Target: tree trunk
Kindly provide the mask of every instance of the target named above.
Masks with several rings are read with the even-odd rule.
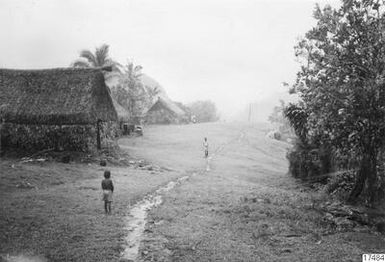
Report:
[[[356,179],[354,187],[349,196],[349,202],[355,202],[360,195],[364,189],[366,181],[368,184],[368,190],[369,200],[372,204],[375,200],[376,192],[377,170],[376,169],[377,159],[377,155],[376,150],[372,149],[368,149],[370,150],[366,150],[362,158]]]
[[[367,183],[368,185],[368,191],[369,199],[368,199],[371,205],[374,205],[375,202],[377,197],[377,155],[373,156],[372,155],[371,164],[371,172],[369,172],[368,177]]]
[[[351,202],[355,202],[363,190],[365,184],[367,173],[366,163],[361,163],[361,166],[356,177],[356,179],[354,187],[350,193],[348,201]],[[361,161],[364,162],[364,161],[365,160]]]

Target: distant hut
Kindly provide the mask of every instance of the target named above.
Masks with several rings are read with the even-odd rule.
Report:
[[[0,69],[0,118],[3,122],[0,132],[3,147],[16,147],[33,150],[51,148],[57,148],[82,151],[87,150],[94,146],[100,150],[103,139],[110,137],[109,132],[114,132],[109,129],[118,118],[109,90],[105,83],[102,69],[78,68],[60,68],[58,69],[36,70],[22,70]]]
[[[157,101],[147,112],[145,119],[147,124],[178,124],[183,123],[186,117],[186,113],[170,100],[167,100],[163,98],[159,97]]]

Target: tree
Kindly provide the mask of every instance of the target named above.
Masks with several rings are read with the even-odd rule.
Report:
[[[307,143],[327,143],[332,145],[334,149],[347,155],[353,155],[359,159],[359,165],[355,185],[350,195],[350,200],[354,200],[361,194],[366,184],[370,202],[374,202],[376,197],[378,176],[377,163],[380,152],[384,149],[385,126],[385,42],[383,33],[385,28],[384,0],[343,0],[341,8],[336,10],[328,6],[322,9],[317,5],[313,15],[317,22],[316,26],[306,33],[305,38],[300,41],[296,47],[296,55],[302,62],[301,70],[297,73],[297,78],[294,88],[302,99],[302,105],[298,106],[304,113],[306,123],[302,127],[306,132]]]
[[[217,110],[215,104],[211,101],[208,100],[204,101],[197,101],[193,103],[188,106],[190,109],[192,114],[195,115],[198,122],[210,122],[217,121],[218,119]]]
[[[82,50],[80,53],[80,59],[78,59],[71,65],[74,67],[81,67],[85,68],[94,67],[100,67],[111,66],[113,71],[120,71],[119,67],[120,65],[109,57],[109,45],[105,44],[104,44],[99,47],[96,48],[94,53],[88,50]]]
[[[144,86],[142,82],[142,71],[143,67],[139,65],[134,65],[134,62],[128,61],[127,65],[122,69],[122,73],[117,74],[118,80],[111,89],[113,97],[134,116],[140,116],[144,111],[152,106],[154,101],[155,97],[160,93],[161,89],[157,87]]]
[[[133,62],[128,61],[127,65],[126,65],[124,73],[125,73],[127,83],[129,87],[130,88],[134,88],[136,85],[137,87],[138,82],[140,82],[140,78],[142,75],[141,70],[144,68],[140,65],[134,65]]]
[[[144,87],[146,94],[146,98],[145,96],[144,102],[146,109],[152,108],[151,107],[157,100],[161,91],[159,87],[155,86],[156,87],[152,87],[150,86],[144,85]]]
[[[141,71],[143,68],[142,66],[138,65],[135,66],[133,62],[129,61],[125,67],[121,80],[121,85],[126,89],[128,93],[128,97],[129,111],[135,116],[141,115],[146,103],[146,91],[140,79],[142,75]]]
[[[157,86],[153,88],[149,86],[145,86],[146,91],[149,97],[150,102],[153,103],[153,102],[161,92],[161,90]]]

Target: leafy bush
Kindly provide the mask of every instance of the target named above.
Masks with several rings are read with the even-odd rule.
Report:
[[[287,158],[289,161],[289,171],[293,176],[297,178],[306,179],[318,176],[321,174],[322,167],[316,150],[315,150],[303,145],[302,143],[297,142],[293,150],[287,153]]]
[[[326,192],[329,194],[337,196],[338,198],[346,200],[354,186],[355,179],[356,175],[356,172],[352,170],[348,170],[344,171],[338,172],[332,174],[328,181],[328,183],[326,187]]]

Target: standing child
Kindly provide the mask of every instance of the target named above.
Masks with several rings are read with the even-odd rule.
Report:
[[[207,141],[207,137],[205,137],[204,140],[203,147],[204,145],[205,156],[207,159],[208,155],[208,148],[209,146]]]
[[[110,179],[111,175],[110,171],[106,170],[104,173],[104,178],[106,179],[103,179],[101,184],[103,192],[103,198],[105,210],[106,215],[107,214],[111,214],[111,208],[112,196],[114,188],[112,180]]]

